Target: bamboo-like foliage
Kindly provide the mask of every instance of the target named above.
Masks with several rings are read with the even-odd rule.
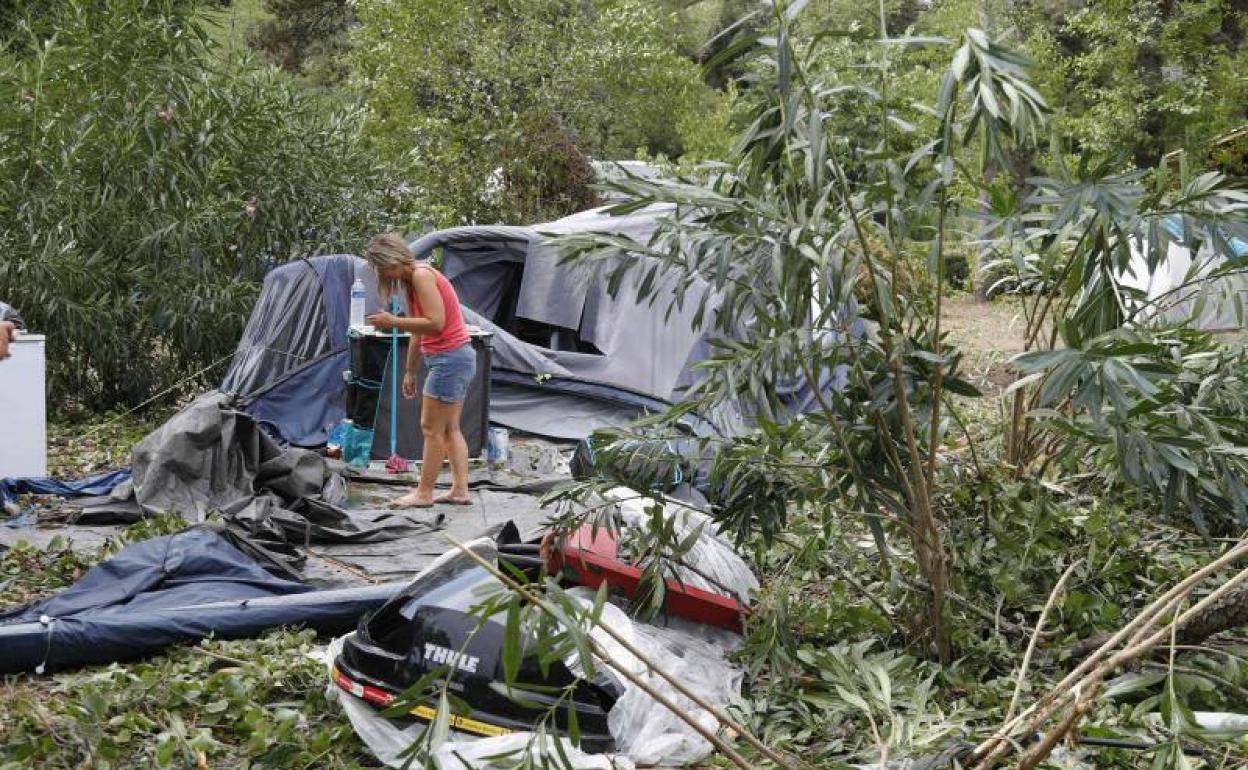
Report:
[[[20,308],[33,329],[47,333],[53,401],[74,400],[93,408],[135,405],[166,386],[227,356],[235,345],[266,266],[308,253],[341,250],[367,233],[382,185],[358,142],[354,114],[329,109],[292,87],[281,73],[250,60],[228,61],[218,55],[205,31],[198,3],[169,0],[71,0],[61,5],[51,37],[20,27],[0,58],[0,164],[0,295]],[[219,379],[221,368],[204,373],[204,383]]]
[[[1248,239],[1248,193],[1216,173],[1201,174],[1174,188],[1144,171],[1123,172],[1109,162],[1069,169],[1059,164],[1059,176],[1030,179],[1035,192],[1023,200],[997,200],[1005,216],[994,218],[988,232],[1006,255],[994,264],[1008,266],[1014,281],[1024,288],[1025,352],[1016,362],[1023,376],[1011,387],[1011,415],[1006,454],[1018,473],[1045,473],[1052,465],[1100,463],[1110,477],[1138,490],[1162,512],[1183,507],[1198,531],[1239,530],[1248,522],[1248,460],[1241,449],[1248,433],[1248,368],[1242,353],[1221,347],[1207,334],[1191,328],[1208,306],[1231,302],[1243,323],[1241,298],[1216,287],[1242,288],[1243,259],[1235,256],[1231,238]],[[1171,274],[1166,259],[1172,245],[1185,247],[1195,255],[1191,269],[1169,291],[1151,298],[1138,286],[1154,273]],[[1186,315],[1172,307],[1182,298],[1191,306]]]
[[[1019,140],[1028,142],[1044,119],[1044,103],[1026,80],[1027,59],[971,29],[959,43],[931,112],[940,118],[935,134],[914,153],[892,152],[888,137],[895,115],[880,109],[882,146],[853,146],[853,137],[838,137],[829,104],[847,87],[811,77],[791,41],[790,30],[804,3],[774,5],[773,34],[748,41],[768,74],[762,108],[739,142],[740,161],[731,167],[706,169],[707,182],[690,179],[672,183],[631,180],[618,186],[633,198],[624,211],[656,203],[674,204],[675,212],[648,244],[594,236],[569,240],[573,259],[607,272],[618,291],[634,291],[662,312],[669,303],[699,302],[698,320],[716,330],[718,348],[682,408],[713,411],[717,404],[732,400],[756,415],[759,431],[720,451],[711,482],[721,497],[720,523],[743,539],[756,532],[772,536],[782,528],[791,504],[804,502],[852,509],[872,523],[883,562],[888,563],[887,530],[904,532],[930,596],[912,631],[944,656],[950,653],[942,615],[949,570],[938,503],[937,451],[948,429],[948,393],[976,394],[958,375],[959,354],[944,339],[939,320],[946,243],[952,233],[950,191],[961,175],[974,174],[956,161],[971,142],[994,157]],[[928,252],[924,279],[932,294],[907,289],[905,251],[916,246]],[[885,71],[894,50],[911,45],[943,45],[947,40],[885,38],[879,42],[878,66]],[[812,400],[806,419],[792,421],[792,403],[780,395],[801,382]],[[846,143],[858,166],[852,182],[834,150]],[[779,486],[784,494],[761,492]]]

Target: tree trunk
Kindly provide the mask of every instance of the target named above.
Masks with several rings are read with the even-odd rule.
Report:
[[[1248,625],[1248,585],[1228,593],[1220,600],[1193,618],[1177,635],[1178,642],[1187,645],[1196,645],[1213,636]],[[1070,659],[1080,659],[1092,653],[1108,640],[1111,635],[1107,633],[1101,633],[1081,640],[1067,647],[1065,653]]]

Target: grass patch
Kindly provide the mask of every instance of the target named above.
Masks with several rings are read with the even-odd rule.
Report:
[[[324,664],[308,656],[319,647],[313,632],[280,631],[256,640],[223,642],[207,641],[192,647],[173,648],[165,655],[130,665],[113,665],[43,678],[7,676],[0,690],[0,722],[6,726],[0,739],[0,769],[33,768],[192,768],[377,768],[336,705],[325,699],[327,677]]]

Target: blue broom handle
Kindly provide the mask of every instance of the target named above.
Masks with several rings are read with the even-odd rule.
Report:
[[[397,326],[392,326],[392,355],[393,359],[392,370],[392,393],[390,439],[392,457],[397,456],[397,419],[398,385],[397,371],[399,364],[397,334]],[[391,298],[392,313],[397,316],[399,309],[397,290],[398,286],[396,281],[392,287]]]

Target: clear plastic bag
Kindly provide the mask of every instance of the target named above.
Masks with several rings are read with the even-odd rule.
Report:
[[[722,710],[739,697],[744,672],[728,660],[727,655],[741,646],[740,635],[671,617],[663,626],[635,621],[621,608],[608,602],[603,608],[600,622],[630,642],[641,654],[706,702]],[[608,714],[608,725],[618,752],[640,765],[679,765],[698,761],[710,755],[714,747],[684,720],[623,677],[624,692]],[[599,627],[592,630],[591,635],[612,658],[678,706],[680,713],[693,716],[700,726],[713,734],[721,729],[715,717],[682,694],[665,679]],[[594,601],[594,593],[585,587],[573,588],[567,593],[588,608]]]

